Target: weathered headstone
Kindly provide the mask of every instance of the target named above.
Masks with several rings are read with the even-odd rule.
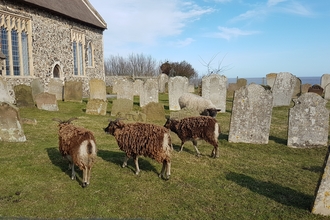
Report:
[[[238,89],[239,89],[247,85],[247,80],[243,78],[238,78],[236,82],[236,83],[238,87]]]
[[[146,105],[151,102],[159,103],[157,102],[159,101],[158,98],[159,94],[158,93],[159,89],[158,88],[158,81],[155,79],[147,79],[145,83],[143,84],[143,88],[141,92],[140,93],[140,107],[142,107]]]
[[[326,107],[326,101],[320,96],[314,93],[306,93],[294,100],[295,104],[290,110],[289,113],[288,140],[287,145],[294,148],[303,148],[323,146],[327,146],[328,140],[329,118],[329,112]]]
[[[169,109],[172,110],[180,110],[179,99],[182,95],[184,93],[188,92],[188,79],[187,77],[177,76],[175,77],[170,77],[169,80],[168,84],[169,94]]]
[[[318,182],[318,184],[315,192],[314,201],[311,212],[314,214],[317,214],[325,216],[330,216],[330,165],[329,148],[325,158],[323,168],[323,172],[321,176],[320,174],[320,179]]]
[[[301,89],[302,94],[305,93],[307,93],[309,88],[313,85],[309,84],[302,84]]]
[[[330,100],[330,84],[328,84],[324,89],[324,99],[329,100]]]
[[[195,86],[192,84],[191,83],[188,87],[188,92],[190,93],[194,93],[195,91]]]
[[[35,102],[37,106],[38,110],[39,109],[50,111],[56,111],[60,110],[58,108],[56,97],[56,95],[45,92],[41,93],[40,93],[35,96]]]
[[[309,88],[308,87],[308,92],[316,93],[317,94],[321,96],[323,95],[323,93],[324,89],[319,85],[316,84],[314,85]]]
[[[133,110],[133,101],[128,99],[115,99],[117,100],[113,100],[111,112],[111,116],[118,116],[118,114],[122,114],[122,113],[126,114]]]
[[[140,96],[141,94],[142,91],[143,93],[143,86],[144,82],[142,80],[138,79],[134,81],[133,84],[134,89],[133,94],[135,96]]]
[[[168,75],[164,74],[160,74],[158,78],[159,92],[160,93],[164,93],[168,92],[167,89],[168,82],[169,78]]]
[[[94,99],[98,99],[106,101],[107,100],[106,95],[106,86],[104,81],[99,79],[92,79],[89,81],[90,89],[90,95],[89,99],[91,100]]]
[[[66,81],[64,85],[64,101],[78,102],[82,102],[83,91],[82,86],[82,82],[80,81]]]
[[[321,78],[321,82],[320,83],[322,88],[325,88],[330,82],[330,74],[323,74]]]
[[[107,100],[99,99],[89,99],[86,106],[86,114],[95,115],[106,115],[107,109],[107,104],[108,104]]]
[[[22,142],[26,141],[26,137],[25,137],[23,129],[21,125],[20,119],[19,112],[18,108],[15,107],[8,103],[4,102],[0,102],[0,128],[1,126],[0,133],[0,141],[15,142]]]
[[[55,94],[57,100],[63,100],[63,89],[64,89],[63,85],[63,81],[61,79],[57,79],[51,78],[48,85],[48,92],[51,94]]]
[[[21,84],[19,85],[14,86],[15,98],[16,102],[16,106],[19,107],[35,107],[35,105],[32,94],[32,90],[31,87],[26,85]]]
[[[270,73],[266,75],[266,84],[272,88],[274,85],[276,79],[277,73]]]
[[[296,83],[294,87],[294,92],[293,90],[292,98],[296,98],[300,96],[302,92],[301,91],[301,80],[300,78],[296,78]]]
[[[37,95],[44,92],[44,86],[39,78],[34,79],[31,83],[32,93],[32,95],[35,101],[36,94]]]
[[[235,83],[229,83],[228,86],[227,93],[229,94],[227,94],[229,97],[233,97],[235,91],[239,89],[237,84]]]
[[[272,94],[270,90],[265,90],[263,86],[255,84],[250,84],[250,85],[243,87],[235,92],[234,96],[232,113],[231,116],[230,128],[228,141],[236,143],[240,142],[245,143],[263,144],[267,144],[269,140],[269,136],[272,113],[272,107],[273,99]]]
[[[9,94],[7,86],[7,82],[1,77],[0,78],[0,102],[4,102],[13,103],[13,101],[10,95]]]
[[[227,86],[227,80],[226,76],[221,75],[217,74],[212,74],[202,78],[202,97],[211,100],[211,101],[216,107],[217,108],[222,110],[219,112],[226,112],[226,106]]]
[[[282,73],[278,73],[276,79],[272,88],[273,96],[273,105],[274,107],[281,106],[289,106],[291,102],[293,93],[297,78],[293,75],[291,73],[285,72],[280,72]]]
[[[165,122],[165,114],[164,105],[159,103],[151,102],[149,103],[143,107],[141,111],[146,115],[146,120],[151,122],[156,121],[161,121]]]
[[[127,79],[119,79],[114,82],[113,92],[117,93],[117,99],[128,99],[132,101],[133,101],[134,95],[134,86],[132,81]]]

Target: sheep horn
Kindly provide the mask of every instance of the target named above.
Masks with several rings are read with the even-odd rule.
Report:
[[[60,123],[64,122],[63,121],[57,118],[54,118],[51,120],[56,121]]]
[[[74,118],[71,118],[65,122],[69,123],[68,124],[72,121],[78,119],[77,117],[72,117]]]

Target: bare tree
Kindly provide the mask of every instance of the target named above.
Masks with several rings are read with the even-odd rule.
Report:
[[[207,74],[209,75],[214,73],[219,74],[226,71],[230,69],[228,65],[226,66],[222,66],[223,61],[226,55],[219,61],[218,60],[218,64],[217,68],[212,68],[212,66],[211,65],[214,60],[219,54],[218,52],[217,54],[213,55],[213,57],[207,62],[205,61],[200,57],[202,65],[204,65],[207,69]]]

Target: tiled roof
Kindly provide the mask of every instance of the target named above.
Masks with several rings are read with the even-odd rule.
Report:
[[[65,16],[69,17],[94,26],[102,29],[106,29],[107,27],[106,23],[103,19],[89,2],[88,0],[13,0],[18,1],[33,5]]]

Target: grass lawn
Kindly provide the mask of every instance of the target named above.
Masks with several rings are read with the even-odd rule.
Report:
[[[157,177],[162,165],[150,159],[142,157],[139,159],[141,172],[137,177],[134,173],[135,166],[130,159],[127,168],[121,168],[124,153],[119,150],[114,137],[104,133],[103,128],[107,126],[110,116],[95,116],[85,114],[86,100],[81,103],[59,102],[59,112],[51,112],[28,108],[19,109],[21,118],[36,119],[37,125],[24,124],[23,126],[27,141],[22,143],[0,142],[0,218],[68,218],[79,219],[83,218],[142,219],[285,219],[330,219],[317,215],[311,214],[310,209],[314,199],[314,194],[322,169],[327,150],[327,147],[310,149],[293,149],[286,146],[287,136],[288,112],[290,107],[275,107],[273,111],[269,145],[260,145],[228,142],[228,137],[232,99],[228,97],[226,113],[219,113],[217,119],[221,126],[222,133],[219,138],[220,158],[210,158],[212,146],[202,141],[198,142],[202,157],[197,157],[191,142],[185,144],[183,152],[179,153],[180,140],[173,132],[172,139],[174,150],[172,157],[171,178],[167,182]],[[77,171],[78,181],[71,181],[67,162],[60,155],[58,149],[57,124],[52,118],[68,119],[72,117],[80,117],[73,124],[86,127],[94,132],[98,149],[98,158],[92,170],[91,185],[84,189],[78,184],[82,176],[82,171]],[[167,94],[160,94],[160,100],[165,106],[166,114],[169,114]],[[109,99],[108,111],[110,111],[113,100]],[[138,99],[134,103],[134,109],[138,110]]]

